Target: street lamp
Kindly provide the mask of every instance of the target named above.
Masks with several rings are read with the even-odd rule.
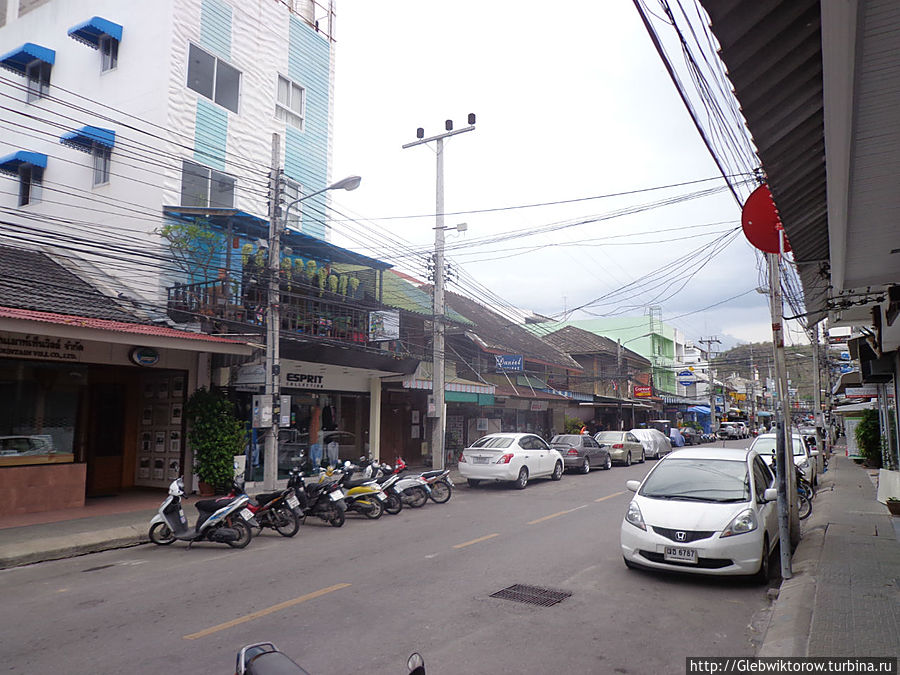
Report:
[[[277,455],[280,414],[280,312],[279,300],[280,238],[281,229],[278,216],[278,208],[273,208],[269,226],[268,282],[268,302],[265,383],[266,397],[271,411],[271,426],[265,440],[264,469],[263,481],[264,489],[274,490],[277,479]],[[284,222],[287,222],[288,211],[293,205],[329,190],[341,189],[350,191],[360,186],[361,176],[350,176],[309,194],[298,198],[288,203],[284,211]],[[276,194],[276,205],[280,189],[280,182]]]

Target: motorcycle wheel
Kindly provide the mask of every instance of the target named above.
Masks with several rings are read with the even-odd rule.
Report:
[[[175,537],[171,530],[166,523],[157,522],[149,529],[149,538],[153,543],[161,546],[170,545],[175,541]]]
[[[424,488],[420,486],[416,486],[408,488],[403,492],[407,497],[406,503],[413,508],[421,508],[428,500],[428,494]]]
[[[235,541],[231,541],[227,542],[229,546],[240,549],[245,548],[250,542],[252,538],[252,529],[249,524],[242,520],[237,519],[229,526],[239,532],[239,538]]]
[[[431,491],[430,498],[436,503],[446,503],[451,497],[452,492],[450,486],[442,481],[436,481],[431,487]]]
[[[401,511],[403,507],[403,502],[396,494],[390,493],[384,504],[384,509],[388,514],[395,515]]]
[[[812,504],[810,499],[806,495],[798,494],[798,503],[799,519],[803,520],[810,516],[812,512]]]
[[[334,514],[329,521],[330,525],[334,527],[341,527],[345,522],[345,515],[344,511],[339,510],[335,510]]]
[[[295,512],[287,506],[277,507],[272,514],[274,522],[274,527],[278,533],[285,537],[292,537],[298,532],[300,525],[300,521]]]
[[[371,508],[364,509],[364,515],[371,519],[378,519],[384,514],[384,506],[382,501],[376,498],[369,501]]]

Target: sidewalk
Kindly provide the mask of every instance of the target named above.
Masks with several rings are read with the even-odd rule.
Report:
[[[795,552],[792,565],[793,577],[782,582],[758,656],[856,656],[861,657],[896,656],[900,639],[900,518],[892,518],[886,507],[875,499],[876,487],[868,470],[842,455],[836,454],[831,458],[827,472],[819,477],[819,490],[813,504],[813,513],[803,524],[803,537]]]

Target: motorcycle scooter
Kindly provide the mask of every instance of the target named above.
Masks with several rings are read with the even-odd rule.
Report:
[[[233,498],[225,498],[201,500],[195,503],[198,513],[198,518],[194,528],[190,528],[182,506],[182,497],[184,493],[183,478],[178,478],[170,484],[169,493],[150,523],[149,540],[158,545],[168,545],[177,540],[189,542],[188,548],[196,541],[207,541],[225,543],[234,548],[245,548],[252,538],[252,527],[260,527],[252,514],[246,507],[250,499],[246,494]]]
[[[272,642],[262,642],[245,646],[238,652],[235,675],[311,675],[307,671],[278,649]],[[426,675],[424,659],[418,652],[414,652],[407,660],[407,668],[409,675]]]
[[[306,484],[299,468],[290,469],[287,487],[293,490],[299,504],[294,510],[303,523],[308,515],[315,516],[335,527],[341,527],[345,521],[346,506],[343,492],[335,480],[326,482]]]
[[[383,514],[387,496],[380,485],[369,476],[365,476],[360,479],[352,479],[353,470],[360,468],[346,461],[343,468],[343,475],[339,483],[345,491],[345,500],[348,511],[356,511],[372,519],[378,519]]]

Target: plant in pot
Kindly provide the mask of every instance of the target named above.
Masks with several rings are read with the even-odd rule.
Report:
[[[202,388],[192,393],[185,405],[184,414],[189,425],[188,440],[194,455],[194,470],[200,482],[201,494],[228,489],[234,476],[234,456],[243,454],[246,443],[246,434],[243,422],[234,414],[234,406],[220,390]]]
[[[894,497],[890,497],[886,499],[886,504],[890,512],[894,516],[900,516],[900,499]]]
[[[855,430],[855,436],[860,453],[865,459],[867,465],[876,468],[880,468],[882,463],[881,440],[881,434],[878,410],[864,410],[862,419],[858,424]]]

